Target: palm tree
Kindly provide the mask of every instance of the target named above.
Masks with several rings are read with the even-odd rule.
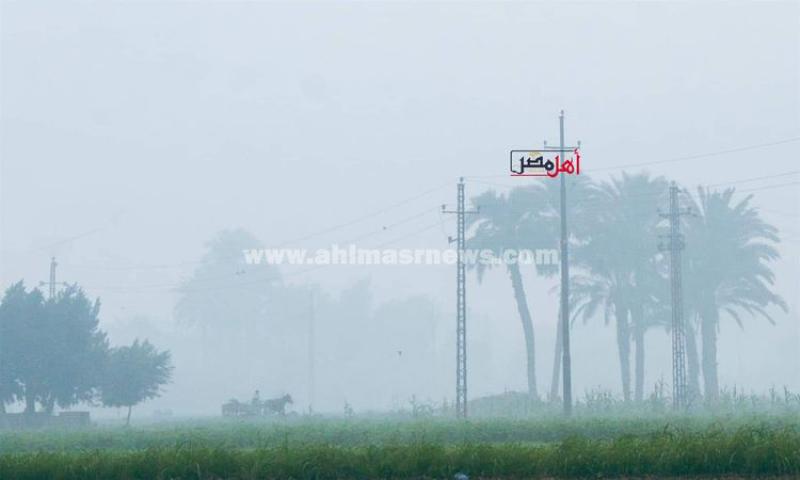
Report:
[[[216,335],[234,330],[245,331],[261,323],[269,298],[267,287],[280,281],[280,275],[276,267],[267,263],[247,265],[243,251],[261,247],[261,243],[250,233],[242,229],[220,231],[207,245],[207,250],[190,278],[186,279],[177,290],[179,297],[174,310],[175,317],[180,324],[208,330]]]
[[[627,402],[631,397],[630,353],[632,339],[635,345],[635,400],[640,401],[643,397],[645,349],[644,343],[646,330],[654,325],[660,324],[665,316],[659,306],[664,284],[656,248],[657,228],[660,219],[656,210],[667,194],[667,181],[662,177],[651,177],[645,173],[630,175],[624,172],[621,177],[597,185],[598,194],[594,203],[595,211],[591,212],[595,222],[593,230],[575,252],[576,263],[585,271],[575,279],[571,301],[578,306],[574,316],[592,317],[601,306],[607,323],[613,318],[615,323],[623,396]]]
[[[281,289],[280,272],[276,266],[268,263],[249,264],[244,257],[244,250],[261,248],[261,242],[244,229],[222,230],[206,244],[207,250],[192,273],[176,290],[178,296],[174,311],[174,317],[180,325],[196,329],[200,335],[199,362],[209,367],[223,358],[231,362],[239,361],[245,366],[236,370],[242,382],[259,373],[250,358],[265,349],[264,344],[274,337],[267,333],[280,326],[277,310],[285,296],[278,295],[278,291],[285,294]]]
[[[762,317],[771,323],[775,323],[766,308],[776,305],[787,312],[787,306],[783,299],[772,290],[775,278],[769,264],[780,257],[774,246],[779,240],[777,229],[763,220],[755,207],[750,204],[752,194],[737,202],[733,199],[735,188],[730,188],[720,192],[699,187],[693,203],[698,215],[687,220],[685,263],[685,273],[687,312],[699,319],[702,353],[702,366],[705,400],[712,402],[717,401],[719,386],[717,371],[717,335],[721,312],[728,314],[742,327],[742,313]]]
[[[686,351],[688,391],[689,399],[690,403],[694,403],[694,400],[700,397],[701,392],[699,383],[700,375],[700,361],[697,349],[697,343],[696,338],[697,336],[695,323],[698,323],[696,319],[696,313],[690,313],[685,316],[685,329]]]
[[[514,188],[507,196],[490,190],[474,198],[472,203],[479,208],[479,214],[472,217],[469,227],[472,231],[472,235],[467,241],[467,248],[492,250],[496,257],[501,257],[503,251],[507,249],[530,248],[533,244],[532,239],[521,237],[519,230],[520,220],[536,206],[535,200],[538,192],[536,187]],[[519,263],[505,263],[512,285],[513,293],[523,330],[526,349],[528,394],[531,399],[538,399],[535,362],[535,335]],[[481,281],[486,269],[491,266],[484,263],[469,266],[476,269],[479,281]]]
[[[585,176],[566,177],[568,225],[570,235],[569,242],[572,249],[582,244],[597,227],[594,213],[598,192],[590,178]],[[560,238],[560,182],[546,180],[537,184],[540,188],[534,215],[526,215],[520,225],[520,234],[527,238],[537,238],[540,244],[558,245]],[[562,346],[562,331],[560,327],[561,311],[559,307],[555,322],[556,330],[553,365],[549,397],[552,401],[558,397],[561,376]],[[537,272],[549,277],[560,273],[560,267],[555,265],[549,266],[542,265],[537,268]],[[559,296],[560,285],[551,290]],[[570,259],[571,266],[575,263],[573,255]],[[573,284],[574,273],[569,281]]]
[[[630,310],[632,329],[632,336],[635,348],[634,355],[634,399],[639,402],[643,401],[645,377],[644,371],[645,353],[645,334],[647,330],[656,327],[662,327],[669,332],[671,325],[671,316],[669,292],[669,284],[663,256],[656,255],[646,263],[644,268],[638,271],[635,276],[635,284],[632,290],[634,300],[630,302]]]
[[[470,227],[472,234],[468,242],[468,248],[487,249],[500,256],[505,249],[557,249],[560,232],[560,203],[559,182],[545,179],[531,185],[512,189],[507,195],[499,194],[491,190],[474,198],[472,203],[479,208],[479,214],[472,217]],[[527,374],[529,397],[538,398],[535,365],[535,335],[521,271],[518,263],[507,263],[506,268],[510,278],[513,292],[525,339],[527,358]],[[569,178],[569,190],[576,201],[570,204],[571,233],[575,239],[583,238],[591,228],[584,213],[586,205],[592,205],[593,192],[588,176]],[[558,265],[536,264],[536,272],[550,277],[559,271]],[[488,265],[478,263],[476,270],[480,281]],[[556,361],[554,365],[554,377],[557,378],[560,357],[556,348]]]

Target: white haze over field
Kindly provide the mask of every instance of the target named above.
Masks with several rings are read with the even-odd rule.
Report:
[[[244,228],[267,246],[322,248],[354,241],[359,247],[448,248],[447,236],[456,234],[453,216],[439,214],[440,204],[454,205],[458,176],[467,176],[467,197],[528,181],[508,176],[508,150],[558,142],[558,110],[565,109],[567,142],[582,141],[582,172],[601,180],[622,171],[618,166],[712,153],[719,155],[648,165],[646,169],[692,187],[782,174],[798,169],[798,141],[735,151],[739,148],[800,138],[800,6],[795,2],[402,3],[140,2],[90,3],[1,2],[0,97],[0,283],[3,289],[21,278],[31,287],[47,279],[50,256],[58,257],[58,281],[77,282],[102,301],[101,324],[116,345],[142,336],[173,352],[175,379],[162,397],[139,408],[140,413],[169,408],[177,415],[218,414],[220,403],[234,396],[247,400],[257,387],[264,397],[291,392],[297,412],[306,409],[313,394],[316,411],[340,413],[346,400],[358,411],[406,406],[410,396],[437,401],[454,398],[455,267],[449,266],[330,266],[307,271],[301,266],[280,267],[285,283],[315,287],[314,372],[309,372],[308,299],[299,298],[289,324],[231,324],[230,338],[209,349],[200,332],[175,322],[176,286],[193,274],[209,240],[223,229]],[[752,193],[765,218],[782,230],[776,289],[790,305],[788,314],[774,308],[775,326],[759,318],[745,318],[744,330],[723,315],[719,346],[720,384],[762,392],[773,386],[800,390],[798,177],[792,175],[734,184]],[[526,388],[524,343],[507,273],[495,268],[480,282],[468,272],[470,398]],[[619,393],[620,387],[614,329],[598,318],[573,328],[574,390],[578,396],[597,386]],[[549,391],[557,310],[556,278],[536,277],[532,268],[523,271],[536,332],[539,391]],[[646,393],[660,379],[670,382],[669,336],[656,328],[647,333]],[[236,338],[249,342],[246,362],[242,357]]]

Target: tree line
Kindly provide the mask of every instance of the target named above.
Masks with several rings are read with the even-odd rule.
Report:
[[[665,222],[657,212],[667,206],[669,182],[662,176],[624,173],[607,181],[595,182],[585,176],[569,178],[568,211],[571,256],[570,303],[571,323],[598,318],[615,327],[623,399],[642,401],[644,393],[645,334],[653,328],[671,329],[671,316],[668,255],[657,249],[659,234],[667,233]],[[787,311],[786,303],[774,290],[775,277],[771,266],[780,257],[775,245],[780,241],[777,228],[764,220],[751,202],[753,194],[736,198],[734,187],[721,190],[698,187],[694,193],[683,190],[682,201],[693,213],[681,218],[685,247],[683,254],[683,281],[689,391],[695,400],[716,401],[719,393],[717,354],[718,329],[723,318],[732,320],[742,326],[745,317],[760,317],[772,323],[771,306]],[[500,255],[505,249],[550,248],[558,244],[560,236],[559,183],[545,180],[499,193],[491,189],[471,199],[480,212],[471,218],[468,248],[488,248]],[[537,400],[536,346],[530,298],[526,294],[519,263],[506,263],[506,268],[520,319],[527,352],[528,395]],[[557,337],[550,398],[558,396],[561,338]],[[540,265],[535,267],[538,275],[552,276],[558,273],[557,265]],[[488,265],[480,263],[474,267],[480,281]]]
[[[70,285],[60,291],[52,298],[46,298],[39,289],[26,289],[22,280],[6,289],[0,305],[0,413],[5,413],[5,405],[23,402],[25,413],[52,413],[55,407],[67,408],[83,402],[111,407],[128,407],[127,423],[129,423],[132,407],[142,401],[159,396],[162,386],[169,382],[172,371],[170,352],[158,350],[146,340],[135,340],[132,345],[112,347],[105,332],[99,328],[100,300],[91,301],[78,285]]]

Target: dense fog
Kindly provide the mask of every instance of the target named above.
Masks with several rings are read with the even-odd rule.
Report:
[[[581,173],[570,177],[567,198],[573,255],[572,381],[575,401],[600,393],[645,398],[672,380],[667,261],[657,247],[665,232],[670,180],[683,187],[680,203],[695,215],[684,217],[684,308],[698,357],[686,360],[698,394],[708,388],[709,364],[702,364],[714,335],[719,389],[767,395],[770,389],[800,391],[798,148],[800,144],[800,50],[797,3],[728,3],[722,16],[713,3],[389,3],[196,2],[2,3],[0,41],[0,285],[4,290],[21,280],[47,297],[51,258],[57,262],[55,290],[77,283],[91,302],[99,299],[99,326],[112,348],[144,340],[170,355],[173,370],[160,395],[135,407],[138,418],[216,416],[228,399],[293,397],[287,411],[337,414],[397,411],[455,402],[456,268],[454,264],[334,265],[248,264],[244,250],[270,248],[451,249],[456,230],[456,185],[463,176],[467,208],[467,247],[559,249],[557,179],[509,176],[509,151],[559,145],[559,112],[564,109],[567,146],[580,141]],[[466,267],[468,399],[521,391],[545,400],[561,393],[553,384],[559,310],[558,267],[518,266],[532,329],[535,363],[532,368],[511,269]],[[640,264],[653,267],[649,293],[627,298],[632,330],[622,347],[615,309],[631,275],[641,287]],[[70,406],[99,418],[124,416],[124,411],[90,402]],[[628,348],[629,385],[621,376],[620,347]],[[717,314],[719,322],[703,334],[702,319]],[[25,401],[6,402],[8,412],[23,411]],[[647,320],[637,338],[636,318]]]

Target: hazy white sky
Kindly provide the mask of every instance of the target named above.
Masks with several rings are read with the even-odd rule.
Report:
[[[799,11],[798,2],[764,2],[420,3],[123,2],[97,3],[2,1],[1,19],[0,228],[0,279],[3,287],[22,277],[30,284],[46,279],[50,254],[60,258],[59,279],[79,282],[104,300],[103,320],[109,324],[141,313],[170,329],[174,297],[169,288],[189,274],[206,241],[222,228],[244,227],[270,246],[348,221],[436,188],[371,219],[301,242],[301,246],[326,246],[378,231],[361,242],[365,248],[406,236],[397,246],[443,246],[454,226],[435,211],[440,204],[453,201],[458,176],[492,177],[468,182],[468,196],[517,181],[506,177],[508,149],[557,141],[557,111],[567,110],[567,139],[583,141],[583,167],[601,178],[621,171],[610,167],[721,151],[800,138]],[[793,308],[774,328],[755,320],[746,332],[723,326],[721,383],[748,383],[757,388],[786,383],[800,389],[797,313],[799,239],[797,185],[760,188],[797,181],[796,175],[741,184],[753,192],[766,217],[786,233],[777,286]],[[689,186],[742,180],[796,171],[799,141],[647,167]],[[448,309],[453,302],[453,271],[447,267],[376,269],[333,267],[290,278],[338,289],[368,275],[380,299],[430,292]],[[487,323],[475,325],[507,364],[519,364],[523,352],[515,310],[504,273],[496,272],[480,285],[470,278],[470,305]],[[613,356],[605,370],[590,364],[595,352],[613,347],[613,331],[599,326],[576,328],[576,384],[579,391],[596,384],[618,384]],[[529,278],[541,348],[541,389],[547,386],[556,303],[548,281]],[[523,370],[504,369],[472,383],[479,394],[524,386]],[[653,333],[653,352],[667,353],[666,335]],[[670,369],[655,355],[650,382]],[[425,213],[384,231],[381,227]]]

